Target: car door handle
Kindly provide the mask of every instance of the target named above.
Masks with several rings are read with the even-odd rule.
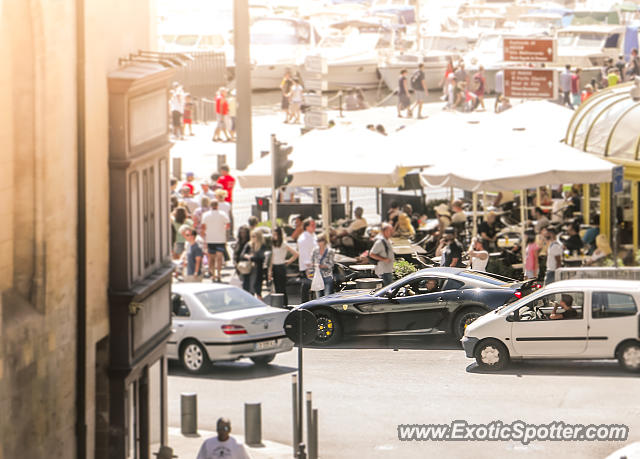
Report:
[[[442,302],[444,301],[444,298],[443,297],[439,297],[438,296],[437,301]]]
[[[184,327],[184,324],[178,324],[178,327]]]

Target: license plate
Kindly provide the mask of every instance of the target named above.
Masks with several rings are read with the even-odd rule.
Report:
[[[272,348],[277,346],[277,340],[267,340],[269,341],[264,341],[255,343],[255,349],[256,351],[268,349]]]

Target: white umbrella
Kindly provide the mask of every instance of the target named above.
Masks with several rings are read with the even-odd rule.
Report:
[[[397,186],[401,181],[401,174],[396,165],[396,153],[383,146],[388,144],[384,135],[362,128],[344,128],[334,127],[323,131],[313,131],[290,142],[294,149],[289,158],[294,162],[289,172],[294,176],[290,186],[325,186],[386,187]],[[271,168],[271,157],[268,155],[253,163],[245,171],[238,173],[238,180],[243,188],[269,187],[272,183]]]

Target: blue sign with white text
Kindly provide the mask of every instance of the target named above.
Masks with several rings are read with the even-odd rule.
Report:
[[[614,193],[619,193],[623,192],[624,169],[622,165],[614,167],[612,172],[613,190]]]

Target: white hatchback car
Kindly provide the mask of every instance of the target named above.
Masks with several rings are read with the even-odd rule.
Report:
[[[250,358],[255,364],[269,364],[277,353],[286,352],[292,349],[294,343],[286,337],[284,331],[284,321],[290,311],[269,306],[243,290],[229,285],[202,283],[182,283],[172,285],[172,320],[173,332],[168,341],[167,356],[171,359],[179,359],[189,373],[200,373],[215,361],[233,361],[242,358]]]
[[[501,370],[512,359],[617,359],[624,368],[631,371],[640,371],[640,317],[638,311],[640,300],[640,282],[623,280],[597,279],[575,279],[556,282],[522,299],[486,314],[466,327],[462,341],[467,357],[476,359],[479,366],[489,369]]]

